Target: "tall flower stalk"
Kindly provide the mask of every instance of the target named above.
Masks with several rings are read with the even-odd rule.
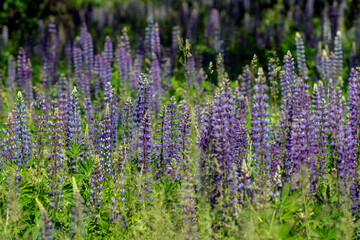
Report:
[[[49,132],[49,139],[48,139],[50,147],[50,154],[49,159],[48,172],[50,184],[49,184],[51,189],[49,193],[50,195],[50,206],[56,210],[61,207],[60,202],[62,199],[61,194],[62,196],[62,189],[63,179],[62,175],[61,170],[63,159],[62,150],[61,152],[62,146],[61,125],[61,121],[58,108],[54,108],[52,114],[52,118],[50,123]]]
[[[251,137],[253,148],[253,156],[257,170],[258,179],[259,183],[259,189],[261,208],[265,210],[265,206],[268,195],[268,182],[270,166],[270,146],[269,142],[270,132],[269,126],[270,122],[268,118],[269,118],[269,111],[268,113],[269,106],[267,102],[268,98],[266,94],[268,88],[265,84],[265,79],[262,68],[259,68],[258,73],[258,77],[255,82],[253,100],[251,116]]]
[[[28,167],[29,162],[31,155],[31,137],[27,122],[27,116],[25,108],[24,100],[21,92],[18,92],[17,101],[15,104],[15,110],[16,114],[15,116],[15,120],[17,139],[16,143],[19,147],[19,151],[17,163],[20,167]]]

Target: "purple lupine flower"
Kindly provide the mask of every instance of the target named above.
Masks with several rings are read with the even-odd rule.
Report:
[[[65,137],[66,145],[72,152],[73,147],[80,146],[83,142],[83,138],[81,122],[80,109],[78,101],[78,92],[75,86],[73,90],[70,94],[67,104],[67,118],[65,124],[66,124],[65,133]],[[80,155],[73,156],[69,158],[68,166],[72,172],[77,172],[77,160],[83,161],[81,153]]]
[[[128,82],[129,80],[130,69],[133,63],[132,64],[132,59],[129,40],[127,33],[127,29],[125,26],[122,31],[122,34],[120,38],[120,42],[116,50],[116,60],[118,65],[118,69],[119,81],[122,82]]]
[[[58,100],[59,108],[59,114],[61,119],[62,131],[65,139],[66,139],[65,134],[66,129],[68,129],[68,114],[70,107],[69,109],[68,100],[69,97],[68,90],[69,92],[67,80],[65,79],[60,78],[59,83],[59,88],[62,89],[60,94],[59,95],[59,102]]]
[[[143,119],[146,112],[151,108],[151,104],[152,100],[151,101],[152,95],[152,86],[150,82],[149,83],[149,79],[146,75],[140,74],[139,79],[137,90],[137,95],[134,114],[135,114],[135,120],[137,125],[139,125],[142,120]]]
[[[301,35],[297,32],[295,37],[296,49],[297,60],[298,72],[301,77],[307,78],[307,71],[305,53],[305,49],[303,40]]]
[[[329,123],[330,143],[329,141],[330,147],[330,152],[329,152],[331,167],[337,169],[337,174],[342,180],[345,176],[345,171],[343,162],[344,156],[342,151],[343,143],[343,105],[342,94],[340,89],[335,89],[330,96],[331,97],[329,107]]]
[[[317,48],[317,52],[315,57],[316,67],[317,73],[322,77],[323,70],[322,53],[322,44],[323,43],[319,42]]]
[[[74,69],[75,81],[75,85],[79,87],[81,86],[81,79],[83,74],[82,59],[82,53],[80,48],[74,46],[73,51],[73,57]]]
[[[24,82],[25,102],[27,106],[30,106],[34,99],[33,89],[33,85],[32,78],[33,74],[32,67],[30,59],[28,59],[27,62],[25,74],[25,79],[24,77],[25,82]]]
[[[180,150],[180,135],[179,130],[180,132],[179,125],[180,123],[177,103],[175,98],[173,95],[167,105],[166,113],[167,119],[165,120],[169,122],[169,154],[168,158],[171,160],[172,159],[176,159],[177,164],[178,163],[182,160],[179,158]]]
[[[89,211],[89,215],[94,216],[95,216],[98,211],[102,201],[102,193],[104,177],[103,173],[104,173],[102,165],[99,158],[99,155],[96,155],[94,164],[92,170],[92,172],[90,180],[90,184]]]
[[[317,174],[318,178],[317,182],[320,182],[320,186],[324,184],[326,180],[325,172],[326,170],[326,160],[328,144],[328,138],[327,134],[328,130],[328,117],[327,106],[325,100],[321,97],[320,93],[316,84],[315,83],[314,87],[312,99],[313,108],[312,113],[312,123],[314,126],[314,144],[317,149],[315,150],[317,162]]]
[[[5,123],[6,128],[3,133],[4,133],[5,137],[3,140],[3,147],[2,152],[1,152],[7,162],[9,162],[11,167],[14,163],[16,165],[18,157],[18,150],[20,146],[17,144],[18,140],[17,129],[14,118],[12,112],[9,112],[8,115],[7,119]]]
[[[251,76],[251,71],[249,66],[247,65],[246,65],[243,70],[241,75],[239,75],[238,80],[240,81],[241,85],[241,90],[240,94],[246,96],[249,100],[251,96],[251,81],[252,77]]]
[[[353,135],[354,131],[353,132],[353,128],[350,117],[345,120],[344,133],[344,144],[343,149],[344,147],[345,167],[345,171],[347,176],[346,181],[347,188],[346,190],[349,194],[349,196],[352,201],[352,212],[354,216],[359,216],[359,186],[357,168],[357,164],[358,146],[358,142],[356,139],[356,135]]]
[[[351,184],[352,186],[355,180],[356,181],[355,177],[357,176],[357,160],[356,153],[357,155],[356,148],[357,142],[352,134],[352,127],[351,127],[349,119],[346,119],[344,126],[344,131],[343,150],[346,175],[346,183],[345,181],[346,186],[351,188]]]
[[[40,98],[42,99],[37,99],[34,104],[35,108],[34,107],[34,112],[33,121],[36,128],[35,127],[35,132],[34,137],[35,143],[34,152],[38,159],[38,166],[39,170],[43,165],[42,165],[44,160],[42,158],[44,155],[47,144],[47,136],[49,125],[49,118],[50,116],[45,98]]]
[[[81,85],[80,85],[82,90],[83,96],[83,97],[87,99],[91,99],[90,89],[90,85],[88,75],[84,74],[83,74],[81,78]]]
[[[99,92],[100,92],[100,89],[103,89],[105,85],[103,85],[103,81],[104,83],[103,79],[102,81],[104,69],[104,62],[101,55],[99,54],[97,54],[94,59],[94,92],[96,97]]]
[[[20,91],[24,90],[25,81],[26,73],[26,62],[27,58],[26,57],[26,53],[24,49],[20,47],[17,59],[17,81]]]
[[[216,8],[212,9],[209,16],[208,17],[208,21],[206,21],[206,27],[205,25],[204,35],[209,38],[213,38],[216,31],[220,29],[220,15],[218,9],[214,9]]]
[[[151,194],[152,190],[152,155],[154,144],[152,139],[151,126],[151,117],[149,111],[146,112],[140,124],[138,132],[139,137],[137,147],[137,156],[138,164],[137,166],[140,171],[140,174],[144,177],[141,188],[140,193],[140,198],[143,200],[147,200],[151,202],[152,200]]]
[[[45,55],[47,45],[46,41],[45,30],[44,20],[40,19],[42,20],[38,20],[37,25],[38,23],[39,40],[39,44],[37,45],[36,54],[38,54],[39,55],[41,60],[43,60],[43,59],[46,54]]]
[[[156,175],[162,177],[168,174],[169,166],[170,168],[169,149],[169,144],[170,146],[169,137],[169,120],[167,117],[167,113],[166,106],[164,105],[160,114],[159,115],[159,119],[157,123],[156,136],[157,143],[156,144],[156,149],[155,149],[158,161],[156,163],[157,168],[155,170]]]
[[[160,67],[159,62],[155,56],[155,54],[152,54],[152,59],[150,71],[150,75],[152,80],[152,86],[154,98],[152,102],[153,103],[155,112],[158,113],[160,110],[160,104],[162,97],[163,93],[161,75],[161,71]]]
[[[211,108],[212,110],[211,101],[204,106],[200,116],[201,120],[201,128],[198,135],[196,142],[200,151],[199,163],[200,175],[199,179],[200,185],[202,190],[210,190],[210,186],[209,186],[212,181],[211,176],[209,176],[209,172],[212,168],[211,164],[208,157],[211,152],[210,146],[211,144],[211,138],[210,136],[212,131],[211,116]],[[210,196],[206,196],[207,200]]]
[[[85,73],[88,78],[88,79],[92,79],[93,77],[94,55],[93,44],[93,42],[92,37],[90,33],[87,33],[84,44],[84,57],[85,69]]]
[[[329,53],[326,53],[325,58],[324,69],[325,67],[325,77],[327,81],[328,89],[328,90],[336,85],[336,67],[335,56],[333,52]],[[330,80],[331,82],[333,84],[330,84]],[[332,91],[331,89],[330,94]],[[324,52],[326,52],[325,50]]]
[[[105,170],[105,178],[109,175],[113,174],[114,170],[112,166],[112,156],[114,151],[113,136],[112,122],[110,108],[109,104],[107,104],[104,117],[103,118],[101,122],[99,122],[98,127],[98,135],[97,133],[98,141],[98,150],[99,160],[102,165],[104,170]]]
[[[328,80],[328,83],[325,96],[326,96],[327,100],[329,101],[330,97],[331,98],[330,94],[331,95],[335,89],[335,87],[331,78]]]
[[[324,87],[326,94],[328,95],[329,91],[329,89],[333,87],[331,83],[330,85],[330,77],[329,77],[331,70],[331,62],[328,55],[327,49],[323,49],[325,50],[322,50],[321,58],[320,69],[319,73],[323,81]],[[333,90],[330,90],[330,94],[332,91]],[[327,98],[329,97],[327,95]],[[319,49],[320,50],[321,52],[321,49]]]
[[[49,156],[48,173],[49,181],[50,181],[49,185],[51,189],[49,193],[50,195],[50,207],[56,210],[61,207],[60,202],[62,199],[62,192],[61,187],[62,189],[63,178],[61,172],[60,173],[63,160],[62,152],[61,150],[62,146],[61,125],[61,121],[58,108],[52,109],[51,119],[48,130],[49,134],[48,140],[50,149],[49,150],[50,155]]]
[[[101,81],[102,79],[102,84],[101,84],[105,89],[106,84],[110,82],[111,84],[112,80],[112,75],[111,66],[110,62],[107,61],[104,52],[102,52],[102,58],[103,60],[101,68],[102,71],[101,72],[102,76]]]
[[[40,218],[40,226],[39,239],[44,240],[49,240],[54,238],[53,233],[54,227],[50,217],[46,211],[44,207],[37,197],[36,200],[35,198],[36,202],[40,210],[41,215]]]
[[[11,54],[8,60],[8,64],[7,68],[8,68],[7,74],[7,78],[5,82],[5,85],[10,88],[13,85],[15,85],[16,69],[16,63],[13,56]]]
[[[50,22],[48,25],[49,40],[48,43],[49,47],[49,51],[53,53],[54,58],[59,55],[59,48],[60,50],[59,43],[59,35],[56,33],[58,32],[56,28],[56,24]]]
[[[219,53],[216,58],[217,62],[216,60],[217,74],[218,75],[217,78],[218,82],[220,82],[226,77],[225,72],[225,68],[224,63],[223,56]]]
[[[203,68],[200,68],[196,75],[197,87],[196,91],[199,93],[202,93],[203,91],[203,82],[205,78],[205,73]]]
[[[115,50],[116,61],[118,70],[119,84],[126,83],[128,71],[128,68],[126,60],[126,52],[125,48],[124,43],[120,42],[117,47],[116,52]]]
[[[16,64],[13,56],[11,54],[8,60],[7,75],[7,77],[5,83],[6,88],[7,86],[8,92],[8,97],[7,101],[10,106],[13,102],[13,97],[15,92],[16,86]]]
[[[281,163],[282,165],[281,159],[279,155],[280,150],[280,146],[279,142],[275,141],[271,141],[270,146],[271,144],[270,151],[270,155],[271,159],[270,162],[271,168],[270,166],[271,181],[271,185],[273,189],[273,190],[270,194],[270,196],[275,197],[279,195],[279,188],[282,187],[283,183],[283,179],[281,177]]]
[[[95,109],[93,105],[91,105],[91,103],[90,99],[84,99],[84,108],[85,122],[87,126],[87,135],[88,139],[86,140],[88,141],[86,145],[84,142],[85,147],[89,152],[95,142],[96,135],[95,130]],[[85,150],[85,155],[87,155]]]
[[[254,90],[255,94],[253,96],[253,101],[251,109],[251,137],[255,162],[255,166],[258,170],[257,174],[259,175],[259,187],[260,191],[264,198],[261,200],[265,202],[266,192],[266,186],[270,168],[270,146],[268,141],[270,136],[270,131],[269,126],[270,122],[268,118],[269,114],[268,110],[269,106],[267,102],[268,98],[266,94],[268,87],[264,84],[265,80],[262,68],[259,68],[258,73],[258,78],[256,78],[256,85],[254,86]]]
[[[154,53],[159,62],[161,62],[161,52],[160,37],[160,33],[158,23],[156,22],[153,26],[151,34],[151,57]]]
[[[348,100],[349,104],[349,112],[350,114],[349,119],[352,129],[352,133],[358,145],[360,141],[360,92],[359,75],[358,71],[352,68],[349,78]],[[357,147],[357,152],[359,155],[359,147]]]
[[[131,51],[130,47],[130,43],[129,38],[127,33],[127,29],[125,26],[122,30],[122,36],[121,34],[120,38],[124,44],[125,45],[125,49],[127,54],[130,54],[130,56],[129,56],[131,59],[128,59],[128,63],[131,65],[132,65]]]
[[[232,151],[233,149],[233,135],[232,128],[233,124],[234,108],[233,98],[231,89],[229,85],[231,83],[225,78],[221,85],[221,86],[215,94],[215,97],[213,101],[211,113],[211,121],[213,132],[211,133],[212,139],[214,146],[214,150],[221,172],[222,177],[219,178],[225,182],[229,180],[227,178],[231,172],[231,163],[233,159]]]
[[[109,64],[111,67],[113,60],[113,45],[109,36],[106,36],[104,44],[104,58]]]
[[[179,130],[180,139],[179,143],[180,151],[180,155],[179,153],[180,160],[179,164],[182,171],[181,176],[185,171],[189,169],[190,162],[189,162],[190,140],[191,118],[191,108],[189,107],[185,101],[182,101],[179,108],[180,115]]]
[[[129,78],[130,84],[130,88],[133,93],[134,89],[138,86],[138,80],[142,70],[142,64],[143,60],[141,55],[137,54],[135,60],[131,69]]]
[[[194,114],[195,124],[195,128],[198,133],[200,132],[202,126],[201,125],[201,114],[203,110],[203,107],[200,105],[196,104],[194,107]]]
[[[226,192],[232,196],[235,192],[234,186],[233,186],[235,175],[233,163],[234,155],[234,147],[237,137],[234,126],[235,124],[234,114],[235,110],[234,105],[234,98],[232,94],[232,91],[229,80],[224,78],[220,88],[216,92],[212,105],[211,112],[211,126],[212,130],[210,133],[212,143],[211,147],[216,158],[216,162],[213,168],[215,170],[213,180],[212,180],[215,184],[216,188],[213,192],[212,197],[212,204],[216,203],[218,197]],[[228,191],[224,190],[228,188]]]
[[[277,58],[270,58],[268,64],[268,78],[269,82],[271,82],[277,77],[278,73],[278,69]]]
[[[84,46],[86,39],[88,31],[88,29],[85,23],[84,22],[80,28],[80,43],[83,47]]]
[[[318,165],[317,160],[315,156],[317,152],[318,143],[319,142],[315,141],[314,120],[311,114],[310,105],[310,97],[308,89],[309,87],[307,83],[303,83],[299,80],[302,89],[301,96],[301,108],[297,108],[298,101],[295,97],[294,102],[294,108],[295,116],[293,124],[293,131],[292,136],[295,136],[295,132],[298,137],[298,142],[302,146],[297,150],[301,154],[300,158],[302,158],[301,162],[303,162],[307,165],[309,169],[310,179],[310,191],[315,194],[317,190],[316,188],[318,177]],[[300,110],[300,115],[295,114]],[[295,129],[298,125],[300,129]],[[296,167],[293,168],[296,170]]]
[[[99,135],[98,127],[102,127],[98,124],[100,124],[103,118],[104,114],[104,113],[102,110],[101,105],[94,105],[94,125],[95,129],[94,130],[95,134],[93,140],[93,149],[97,154],[100,150],[99,149],[99,138],[98,133]],[[105,109],[106,111],[106,106]]]
[[[27,121],[26,117],[27,118],[24,101],[23,97],[21,93],[22,92],[18,92],[17,101],[15,104],[15,111],[16,113],[15,117],[16,135],[17,133],[16,143],[19,147],[19,152],[18,156],[17,165],[21,167],[28,167],[28,161],[30,160],[31,154],[31,138],[30,131],[28,128]]]
[[[330,70],[329,63],[329,59],[328,54],[326,50],[322,50],[321,57],[320,71],[320,75],[322,79],[327,80],[328,78],[328,73]],[[327,82],[325,82],[325,85],[327,85]],[[318,50],[321,51],[321,49]]]
[[[295,70],[295,66],[293,58],[290,52],[291,51],[288,51],[284,58],[284,62],[283,71],[281,75],[280,73],[280,82],[283,94],[284,95],[291,94],[293,91],[294,86],[296,82]]]
[[[244,160],[246,159],[247,145],[248,145],[247,140],[247,123],[246,119],[247,113],[247,99],[242,94],[238,100],[235,105],[234,124],[234,151],[233,156],[234,154],[234,163],[237,169],[239,175],[243,161]],[[241,177],[240,174],[239,177]]]
[[[151,171],[152,167],[151,166],[152,159],[151,161],[151,156],[153,149],[153,142],[152,140],[150,116],[149,112],[148,110],[145,114],[143,119],[140,124],[139,129],[138,150],[138,167],[141,171],[145,172],[147,171]]]
[[[111,128],[111,133],[112,147],[114,149],[116,148],[117,140],[117,131],[119,119],[118,103],[118,99],[114,89],[111,84],[112,83],[108,82],[105,87],[104,96],[104,102],[105,106],[109,105],[110,110]]]
[[[223,47],[224,43],[224,42],[220,37],[220,31],[216,30],[214,34],[214,44],[213,42],[214,46],[213,46],[215,50],[215,51],[217,54],[221,54],[224,58],[225,54]]]
[[[132,104],[131,98],[128,98],[123,108],[121,116],[122,116],[122,120],[121,124],[122,126],[122,137],[121,135],[122,140],[122,144],[123,144],[128,148],[130,148],[130,142],[131,142],[134,135],[135,128],[134,109],[133,102]]]
[[[195,73],[195,59],[192,55],[191,57],[187,58],[186,64],[186,68],[188,84],[189,88],[193,88],[195,85],[196,76]]]
[[[300,169],[300,165],[305,163],[309,165],[310,170],[313,171],[314,165],[313,155],[314,151],[313,132],[313,125],[310,120],[310,97],[308,91],[308,85],[303,83],[302,79],[298,77],[298,81],[295,86],[293,92],[293,119],[291,137],[291,141],[292,173],[298,173]]]
[[[352,209],[352,213],[353,215],[358,217],[359,215],[359,190],[358,192],[359,187],[359,183],[356,179],[357,175],[356,175],[353,182],[350,186],[350,196],[352,203],[351,207]],[[357,230],[358,232],[357,237],[360,237],[359,230],[360,232],[359,226]]]
[[[292,166],[291,157],[291,137],[293,121],[294,121],[293,116],[293,110],[294,104],[293,99],[289,93],[287,96],[283,94],[283,99],[282,103],[280,107],[280,113],[279,124],[277,128],[276,150],[274,158],[278,158],[277,161],[281,162],[282,167],[282,178],[285,183],[290,180]]]
[[[151,47],[152,35],[154,26],[154,22],[152,16],[150,16],[148,20],[148,25],[145,29],[145,33],[144,44],[143,42],[145,52],[143,53],[145,57],[146,56],[150,53],[151,55]]]
[[[182,182],[181,195],[181,201],[183,220],[183,227],[185,235],[187,239],[198,239],[197,215],[196,210],[196,202],[194,185],[193,181],[194,181],[193,177],[186,173]]]
[[[125,195],[126,194],[124,176],[124,168],[125,160],[123,154],[123,150],[124,149],[120,148],[115,159],[115,165],[114,163],[115,170],[114,181],[114,185],[113,189],[114,193],[113,197],[111,198],[112,206],[111,208],[112,212],[111,217],[112,221],[116,221],[120,226],[125,226],[124,216],[123,212],[126,208],[125,203],[126,200]]]
[[[67,125],[68,123],[67,130],[67,139],[66,139],[68,144],[81,144],[82,142],[82,129],[81,122],[80,109],[78,101],[78,93],[76,88],[75,86],[69,97],[68,102],[68,106]]]
[[[83,162],[87,162],[92,154],[94,153],[94,142],[95,142],[94,138],[96,138],[95,127],[93,122],[93,126],[90,134],[89,128],[89,124],[86,124],[85,126],[84,139],[82,147],[81,145],[82,153],[82,157],[79,159]]]
[[[326,97],[326,95],[324,85],[322,81],[320,81],[322,80],[318,81],[318,86],[319,94],[321,99],[325,99]]]
[[[166,91],[168,91],[170,86],[171,78],[171,59],[169,58],[165,58],[164,61],[165,62],[162,66],[161,74],[162,84],[162,88]],[[200,85],[201,87],[201,84]]]
[[[332,80],[334,85],[338,84],[337,83],[338,78],[337,77],[337,62],[335,54],[332,52],[331,52],[328,61],[329,59],[329,65],[330,69],[328,70],[328,74],[327,78]]]
[[[343,73],[343,52],[342,41],[341,32],[339,31],[338,30],[335,37],[334,46],[334,55],[336,74],[336,78],[332,80],[339,85],[341,88],[343,85],[343,81],[342,77]]]

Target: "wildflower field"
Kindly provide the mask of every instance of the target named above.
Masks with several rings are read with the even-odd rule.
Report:
[[[315,1],[266,0],[250,1],[223,0],[173,1],[118,0],[104,1],[61,0],[56,1],[4,0],[0,7],[0,239],[294,239],[360,239],[360,70],[357,66],[360,41],[360,4],[351,0]]]

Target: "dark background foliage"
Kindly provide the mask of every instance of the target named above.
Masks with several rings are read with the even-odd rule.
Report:
[[[279,1],[275,0],[241,1],[232,0],[218,1],[169,1],[121,0],[117,1],[91,0],[4,0],[0,7],[0,28],[7,24],[10,34],[10,39],[18,39],[12,44],[11,54],[15,53],[19,46],[25,46],[27,53],[32,55],[31,49],[40,41],[35,37],[39,32],[39,21],[45,27],[49,21],[59,23],[62,42],[68,37],[72,37],[77,35],[82,22],[86,23],[95,35],[102,37],[95,39],[95,44],[101,44],[107,34],[118,35],[125,24],[130,29],[129,33],[132,40],[143,38],[149,15],[153,15],[155,20],[160,24],[162,44],[165,48],[171,46],[171,27],[177,25],[181,26],[182,36],[190,39],[194,48],[203,53],[203,63],[214,59],[215,52],[207,44],[207,37],[203,34],[212,11],[217,8],[220,18],[220,37],[223,41],[223,45],[226,57],[225,61],[229,75],[235,77],[241,72],[241,67],[248,63],[255,53],[261,61],[266,60],[271,50],[276,49],[279,57],[284,55],[287,50],[294,50],[294,37],[296,31],[304,33],[305,41],[308,47],[316,49],[318,41],[322,39],[320,22],[325,16],[334,21],[339,18],[339,7],[342,1],[303,1],[289,0]],[[359,27],[359,1],[347,1],[344,11],[344,32]],[[332,32],[333,37],[336,32]]]

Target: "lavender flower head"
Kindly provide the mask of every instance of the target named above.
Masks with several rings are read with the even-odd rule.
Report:
[[[17,101],[15,104],[15,110],[16,114],[15,117],[15,121],[17,136],[17,145],[20,147],[19,152],[17,164],[21,167],[23,166],[28,167],[28,161],[30,160],[31,154],[31,138],[27,123],[27,118],[24,101],[23,97],[21,93],[22,92],[18,92]]]

